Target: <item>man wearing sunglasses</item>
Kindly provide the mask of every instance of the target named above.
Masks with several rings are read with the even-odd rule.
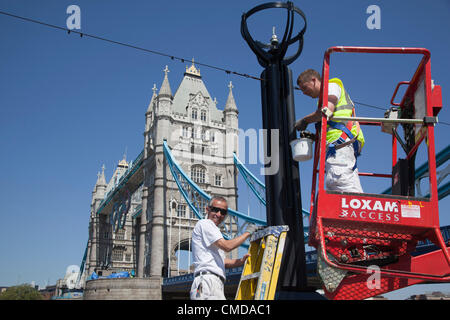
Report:
[[[220,231],[219,226],[225,220],[228,210],[227,199],[217,196],[211,199],[209,204],[206,209],[206,218],[197,222],[192,234],[192,248],[194,271],[194,280],[191,287],[190,296],[192,300],[225,300],[224,290],[225,274],[225,268],[232,268],[242,266],[249,255],[248,253],[239,259],[230,259],[225,257],[225,252],[229,252],[239,247],[254,232],[258,230],[257,226],[252,224],[248,226],[244,233],[232,239],[228,240],[224,239]]]

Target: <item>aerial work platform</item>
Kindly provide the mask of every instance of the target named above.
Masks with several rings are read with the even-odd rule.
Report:
[[[318,272],[321,277],[325,294],[330,299],[363,299],[405,287],[414,284],[426,282],[450,282],[450,249],[446,244],[440,232],[434,132],[434,126],[437,121],[437,115],[442,107],[441,87],[431,81],[430,52],[425,48],[396,48],[346,47],[340,46],[329,48],[325,54],[322,75],[323,79],[319,104],[324,109],[328,104],[328,90],[330,54],[336,52],[408,54],[419,54],[423,56],[411,80],[400,82],[395,89],[391,102],[393,108],[389,109],[384,118],[340,117],[322,117],[321,129],[317,130],[316,139],[311,200],[310,234],[309,243],[318,249]],[[366,176],[392,179],[392,195],[378,194],[335,192],[325,190],[326,129],[328,120],[339,121],[359,121],[360,125],[373,125],[381,127],[381,131],[392,135],[392,172],[388,174],[372,173],[360,173],[359,176]],[[429,169],[429,195],[424,197],[416,195],[415,178],[415,160],[418,149],[422,142],[427,153]],[[438,249],[423,255],[412,256],[418,242],[426,240],[434,243]],[[409,85],[400,103],[393,102],[400,85]],[[404,159],[398,159],[397,145],[400,145],[406,155]]]

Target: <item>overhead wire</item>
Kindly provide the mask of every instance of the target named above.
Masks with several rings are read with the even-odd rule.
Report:
[[[92,34],[84,33],[79,31],[73,30],[52,24],[37,20],[17,15],[2,11],[0,11],[0,14],[8,16],[30,22],[42,25],[67,32],[68,34],[73,33],[79,34],[81,38],[82,36],[87,37],[107,42],[118,45],[127,47],[141,51],[170,58],[172,60],[178,60],[183,63],[190,60],[189,59],[178,57],[177,56],[154,50],[149,49],[118,41],[106,38]],[[235,71],[230,70],[217,66],[203,63],[196,61],[195,63],[200,66],[217,70],[225,72],[225,73],[252,79],[261,81],[264,79],[247,74]],[[353,102],[363,106],[380,110],[387,110],[384,108],[356,101]],[[439,123],[450,126],[450,123],[439,121]]]
[[[384,111],[387,109],[385,108],[379,107],[367,104],[353,100],[353,102],[358,104],[364,106],[380,110]]]
[[[52,24],[37,20],[17,15],[2,11],[0,11],[0,15],[1,14],[26,21],[42,25],[67,32],[68,34],[73,33],[78,34],[82,37],[87,37],[107,42],[118,45],[127,47],[149,53],[166,57],[170,58],[172,60],[178,60],[183,63],[191,60],[185,58],[179,57],[166,53],[141,47],[134,45],[110,39],[95,35],[73,30]],[[197,65],[221,71],[230,74],[261,81],[264,79],[247,74],[227,69],[217,66],[203,63],[196,61]]]

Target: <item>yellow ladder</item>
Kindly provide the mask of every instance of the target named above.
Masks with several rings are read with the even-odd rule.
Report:
[[[246,261],[244,266],[235,299],[238,300],[273,300],[275,295],[280,267],[284,248],[287,231],[289,230],[288,226],[270,226],[253,234],[250,240],[249,252],[250,256]]]

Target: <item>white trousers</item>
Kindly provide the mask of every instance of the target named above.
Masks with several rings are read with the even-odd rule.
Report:
[[[326,178],[325,177],[326,190],[331,191],[354,192],[359,193],[363,192],[359,177],[357,168],[353,169],[356,163],[356,158],[355,158],[353,145],[350,144],[336,150],[336,154],[328,157],[325,164]]]
[[[190,296],[190,300],[225,300],[224,291],[224,285],[218,276],[210,274],[198,275],[200,276],[195,277],[191,287]]]

